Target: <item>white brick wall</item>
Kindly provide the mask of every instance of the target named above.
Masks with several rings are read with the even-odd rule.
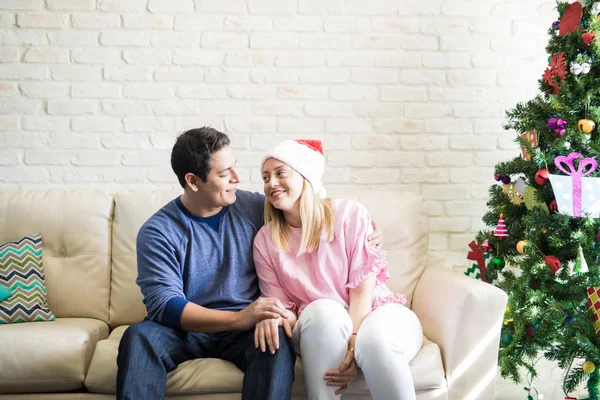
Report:
[[[98,186],[115,190],[127,186],[178,186],[169,166],[169,151],[178,132],[207,123],[229,134],[240,158],[241,174],[248,187],[259,188],[260,177],[255,163],[273,140],[302,137],[324,139],[328,164],[327,185],[415,191],[424,195],[431,218],[430,256],[433,263],[462,270],[466,263],[466,244],[480,228],[494,163],[519,154],[513,133],[501,129],[505,109],[533,96],[546,63],[546,29],[556,17],[553,0],[462,0],[26,0],[0,0],[0,187]],[[548,378],[546,399],[558,393],[555,382]],[[498,386],[521,398],[510,384]]]

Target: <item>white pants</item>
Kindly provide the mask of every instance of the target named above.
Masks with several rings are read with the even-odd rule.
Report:
[[[421,325],[417,317],[409,308],[396,304],[388,304],[375,310],[368,315],[360,326],[355,343],[355,359],[365,378],[371,394],[374,400],[411,400],[416,398],[412,377],[409,367],[409,363],[421,348],[423,335]],[[346,354],[353,327],[348,311],[334,300],[322,299],[313,302],[304,309],[293,330],[293,344],[303,363],[308,395],[309,400],[341,399],[341,395],[334,394],[338,387],[328,386],[323,378],[327,370],[338,368]]]

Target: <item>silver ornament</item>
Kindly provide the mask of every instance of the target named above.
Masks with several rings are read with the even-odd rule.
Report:
[[[591,65],[590,64],[586,62],[586,63],[581,64],[582,72],[583,74],[587,74],[589,73],[591,69]]]
[[[564,143],[564,147],[566,150],[570,150],[571,148],[571,144],[570,142],[566,142]]]
[[[591,11],[594,14],[600,14],[600,2],[596,2],[592,4]]]
[[[578,75],[582,73],[582,65],[581,65],[577,63],[572,63],[570,70],[570,72],[574,75]]]

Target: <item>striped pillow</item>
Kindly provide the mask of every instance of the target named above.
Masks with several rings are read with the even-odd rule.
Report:
[[[12,292],[11,296],[0,302],[0,324],[41,321],[52,321],[56,318],[48,307],[44,276],[42,264],[42,242],[41,233],[24,237],[16,241],[0,244],[0,285],[6,287]]]

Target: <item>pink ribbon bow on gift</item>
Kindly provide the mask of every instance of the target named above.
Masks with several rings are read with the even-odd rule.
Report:
[[[566,156],[557,156],[554,161],[556,167],[566,174],[572,177],[573,210],[573,216],[578,217],[582,217],[582,178],[592,173],[597,167],[597,161],[592,158],[584,158],[579,160],[577,171],[574,167],[574,161],[582,157],[580,153],[573,152]],[[562,164],[566,165],[565,169]]]

